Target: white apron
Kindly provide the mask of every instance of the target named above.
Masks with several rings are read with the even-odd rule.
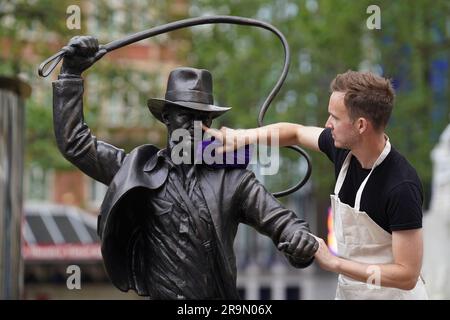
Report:
[[[346,176],[352,155],[351,152],[347,155],[339,174],[331,200],[334,222],[334,230],[337,243],[338,255],[343,258],[357,262],[369,264],[381,264],[394,263],[392,248],[392,235],[382,228],[376,223],[363,211],[359,211],[361,198],[363,190],[374,169],[381,163],[382,163],[391,150],[391,146],[388,139],[384,148],[381,154],[374,164],[370,172],[360,186],[356,195],[354,208],[344,203],[340,202],[338,195]],[[404,290],[393,288],[375,286],[373,281],[368,284],[364,282],[357,281],[341,274],[338,278],[338,284],[336,294],[336,299],[428,299],[424,284],[421,276],[419,278],[415,288],[411,290]],[[373,269],[369,269],[368,277],[375,274]]]

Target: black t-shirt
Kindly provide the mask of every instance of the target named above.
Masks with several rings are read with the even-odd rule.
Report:
[[[373,221],[390,233],[393,231],[422,228],[422,215],[423,193],[421,182],[415,170],[398,151],[391,147],[391,151],[380,165],[375,168],[363,191],[361,199],[360,210],[366,212]],[[346,177],[339,193],[339,197],[341,201],[353,207],[358,189],[371,170],[364,169],[356,158],[352,156]],[[349,150],[336,148],[331,133],[331,129],[326,128],[319,137],[319,147],[335,165],[335,174],[337,178]]]

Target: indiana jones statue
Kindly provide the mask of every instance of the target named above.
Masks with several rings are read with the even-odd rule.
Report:
[[[106,270],[113,284],[122,291],[135,290],[138,294],[155,299],[239,299],[236,286],[236,265],[233,245],[239,222],[253,227],[260,233],[270,237],[276,246],[283,242],[288,244],[284,251],[290,263],[296,268],[305,268],[312,263],[318,243],[309,232],[308,224],[278,202],[255,177],[253,173],[243,168],[229,167],[214,168],[203,164],[175,164],[171,158],[171,151],[179,142],[170,138],[175,129],[183,128],[192,133],[194,121],[200,121],[209,127],[214,119],[230,109],[214,105],[212,93],[212,78],[209,71],[190,68],[177,68],[170,73],[165,99],[149,99],[148,106],[150,112],[167,126],[168,140],[166,148],[161,150],[150,144],[139,146],[129,153],[97,139],[84,121],[83,110],[83,80],[80,74],[92,65],[100,54],[97,38],[88,36],[79,36],[71,39],[68,45],[73,48],[73,54],[65,57],[58,80],[53,83],[53,104],[54,128],[57,144],[64,157],[90,177],[109,186],[101,207],[98,223],[98,232],[102,242],[101,248]]]

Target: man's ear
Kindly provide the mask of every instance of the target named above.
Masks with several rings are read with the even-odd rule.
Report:
[[[369,124],[368,120],[365,118],[361,117],[357,119],[357,128],[360,134],[364,133],[368,128]]]

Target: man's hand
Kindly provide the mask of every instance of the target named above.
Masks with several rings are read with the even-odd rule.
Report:
[[[294,232],[294,233],[290,241],[284,242],[278,244],[278,249],[293,257],[296,261],[308,261],[312,259],[315,253],[319,247],[319,243],[314,236],[307,232],[302,230],[298,230]]]
[[[81,73],[87,69],[98,60],[105,54],[106,54],[106,50],[104,49],[99,50],[99,46],[98,41],[95,37],[89,36],[76,36],[71,39],[68,44],[69,52],[65,55],[61,69],[61,74],[81,75]]]
[[[216,141],[221,142],[222,146],[215,149],[217,153],[222,153],[231,152],[244,146],[253,143],[254,129],[237,129],[237,130],[225,127],[222,127],[220,130],[216,129],[212,129],[202,124],[204,132],[211,136],[215,137]]]
[[[315,254],[316,261],[322,269],[326,270],[327,271],[337,272],[337,268],[339,263],[339,258],[332,254],[324,240],[320,238],[317,238],[319,243],[319,248]]]

